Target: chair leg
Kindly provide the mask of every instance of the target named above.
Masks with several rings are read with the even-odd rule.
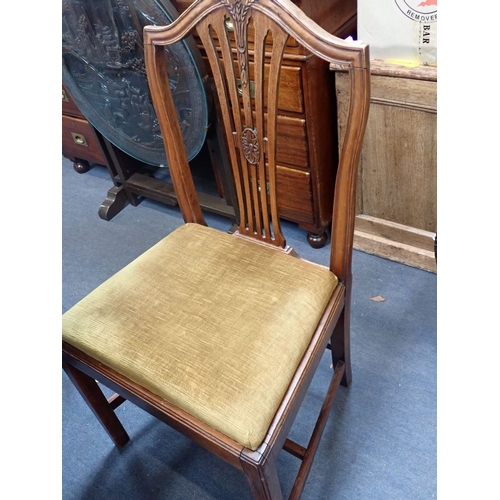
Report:
[[[255,500],[283,500],[283,497],[279,480],[276,467],[276,462],[274,458],[270,456],[261,462],[254,462],[251,458],[242,454],[241,459],[242,467],[248,481]]]
[[[334,329],[331,339],[331,351],[333,366],[335,367],[339,361],[343,361],[345,365],[345,370],[340,384],[346,387],[352,382],[352,374],[350,348],[350,300],[346,300],[346,304]]]
[[[89,376],[70,365],[63,363],[63,368],[88,405],[118,448],[122,448],[130,439],[127,433],[95,380]]]

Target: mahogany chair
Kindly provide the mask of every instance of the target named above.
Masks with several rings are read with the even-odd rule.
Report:
[[[63,315],[63,367],[118,448],[130,440],[113,409],[128,399],[245,473],[255,499],[283,499],[275,461],[282,448],[303,460],[289,498],[300,498],[338,386],[351,383],[349,334],[352,254],[357,166],[369,108],[369,57],[367,45],[338,39],[320,28],[289,0],[197,0],[169,27],[147,26],[144,31],[145,57],[149,85],[165,142],[170,170],[185,223],[89,294]],[[301,259],[286,243],[281,229],[276,199],[275,151],[278,86],[282,54],[289,36],[314,54],[330,62],[330,69],[348,72],[351,78],[349,114],[337,169],[331,231],[331,254],[329,268]],[[238,198],[240,219],[237,231],[233,235],[207,227],[198,202],[184,148],[166,71],[164,46],[182,39],[194,29],[202,40],[215,82]],[[326,397],[306,448],[286,438],[326,347],[331,349],[334,367]],[[96,380],[117,392],[107,401]],[[253,66],[254,96],[250,94],[249,76],[250,61]],[[235,49],[231,49],[231,36],[235,36]],[[228,32],[228,19],[234,31]],[[249,32],[254,40],[247,44]]]

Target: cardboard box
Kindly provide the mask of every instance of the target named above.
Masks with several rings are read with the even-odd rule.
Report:
[[[437,0],[358,0],[358,39],[370,45],[371,58],[399,64],[414,65],[430,65],[437,66]]]

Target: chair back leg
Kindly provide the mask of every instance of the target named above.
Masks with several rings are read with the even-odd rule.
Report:
[[[345,305],[331,337],[331,345],[330,343],[333,367],[335,368],[339,361],[343,361],[345,365],[344,373],[341,381],[341,385],[346,387],[349,386],[352,380],[352,373],[350,349],[350,297],[347,296]]]

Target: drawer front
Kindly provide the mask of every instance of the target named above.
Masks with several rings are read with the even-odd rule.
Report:
[[[278,194],[277,198],[280,215],[283,219],[315,225],[312,189],[311,184],[311,176],[309,172],[301,171],[278,165],[276,173],[277,179],[277,188]]]
[[[103,165],[107,164],[98,142],[97,138],[93,129],[85,119],[62,115],[62,155],[70,159],[78,158],[89,162]]]
[[[74,116],[82,118],[86,118],[84,116],[78,108],[67,90],[63,84],[62,89],[62,113],[66,115]]]
[[[278,107],[280,111],[299,113],[304,113],[304,100],[302,88],[302,83],[301,67],[282,65],[279,82]],[[250,85],[253,85],[255,63],[250,62],[249,69]],[[269,75],[269,65],[265,64],[264,78],[266,83]],[[267,104],[268,92],[264,91],[264,105],[267,109]],[[235,74],[238,74],[238,64],[236,60],[234,63],[235,70]],[[265,84],[265,90],[267,89],[267,84]]]
[[[283,112],[304,113],[304,99],[302,85],[302,66],[298,66],[282,65],[279,82],[280,88],[278,96],[278,109]],[[249,76],[251,81],[250,85],[253,85],[254,73],[254,63],[250,61],[249,68],[250,66]],[[207,69],[210,74],[208,59],[203,55],[203,60]],[[269,69],[269,65],[265,63],[265,78],[267,81]],[[238,75],[238,62],[234,61],[235,74]],[[264,106],[267,106],[267,92],[264,93]]]
[[[306,128],[306,123],[305,119],[293,118],[288,116],[278,115],[277,128],[276,162],[281,164],[299,166],[297,167],[309,168],[308,148]]]
[[[284,115],[278,115],[277,120],[277,133],[276,156],[276,162],[280,164],[295,166],[303,168],[309,168],[309,163],[306,124],[306,120],[302,118],[297,118]],[[243,111],[241,111],[243,127],[245,122]],[[267,129],[263,132],[267,135]]]

